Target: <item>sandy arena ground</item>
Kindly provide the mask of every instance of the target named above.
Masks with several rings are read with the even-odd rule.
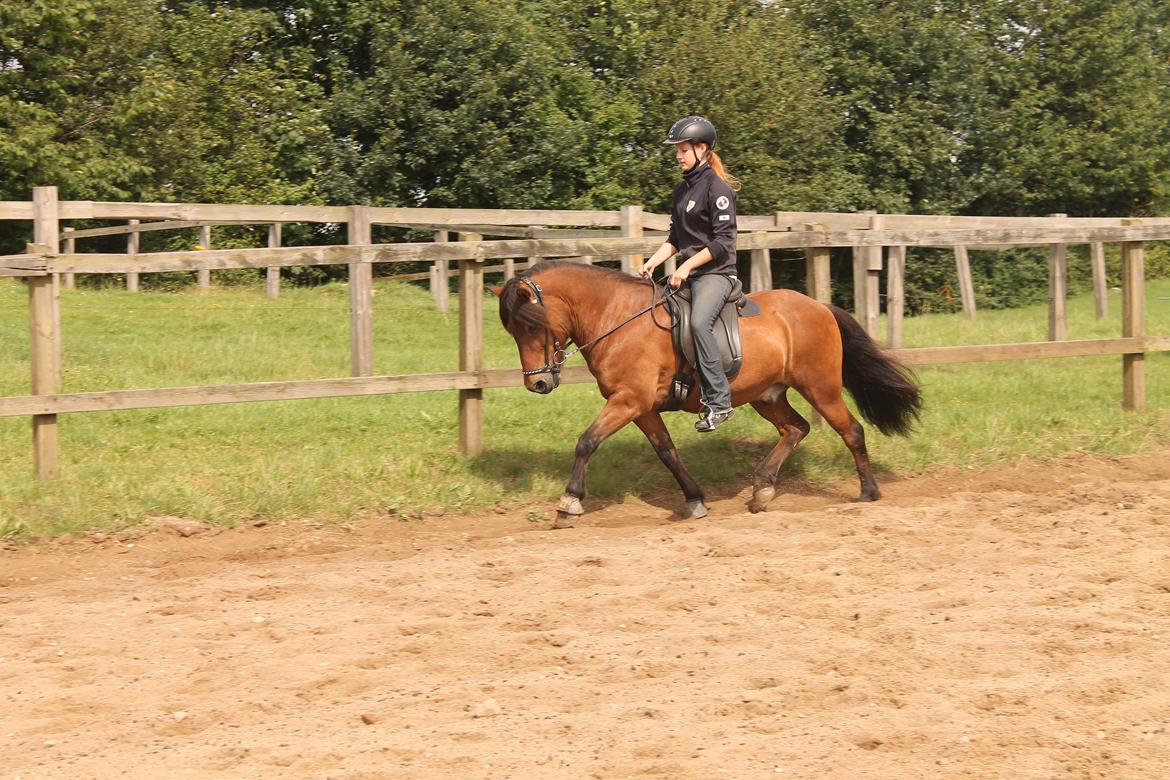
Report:
[[[1170,767],[1170,451],[1116,460],[1079,457],[981,472],[952,470],[886,483],[883,502],[854,505],[852,482],[817,492],[791,482],[767,515],[744,514],[747,491],[716,499],[709,519],[674,523],[675,493],[593,510],[576,529],[555,532],[527,518],[532,506],[474,516],[381,521],[347,529],[291,523],[182,537],[167,529],[0,552],[0,778],[972,778],[1167,778]]]

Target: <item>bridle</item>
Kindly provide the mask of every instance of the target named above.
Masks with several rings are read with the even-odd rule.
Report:
[[[544,354],[544,366],[534,369],[522,370],[522,375],[526,377],[547,373],[559,384],[559,376],[563,365],[567,359],[593,345],[643,314],[651,312],[657,307],[663,304],[676,293],[676,289],[664,284],[662,288],[662,297],[658,298],[659,285],[653,282],[652,304],[640,310],[585,344],[570,351],[565,350],[573,343],[569,339],[563,346],[550,327],[545,327]],[[520,276],[519,281],[527,285],[534,295],[536,303],[547,310],[540,285],[528,277]],[[655,319],[655,325],[661,327]],[[550,341],[552,350],[550,354]]]
[[[573,354],[579,352],[581,348],[576,349],[571,353],[566,353],[565,349],[571,341],[562,346],[550,327],[546,327],[544,345],[544,367],[521,371],[524,377],[548,373],[559,383],[559,377],[563,363]],[[540,285],[527,277],[520,276],[520,281],[528,286],[535,296],[535,302],[547,310]],[[550,341],[553,348],[550,355]]]

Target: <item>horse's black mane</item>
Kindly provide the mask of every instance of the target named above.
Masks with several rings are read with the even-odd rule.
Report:
[[[543,329],[548,326],[547,311],[545,307],[529,303],[530,297],[522,292],[523,284],[520,278],[525,277],[537,282],[541,275],[547,272],[560,269],[571,269],[575,272],[596,275],[598,283],[605,282],[624,284],[650,285],[649,281],[628,274],[616,269],[558,260],[546,260],[508,281],[504,286],[500,294],[500,315],[503,326],[507,329],[512,319],[525,328]]]

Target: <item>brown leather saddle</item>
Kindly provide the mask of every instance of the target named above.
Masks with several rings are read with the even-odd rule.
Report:
[[[668,411],[682,408],[690,394],[696,374],[697,361],[691,325],[691,291],[689,286],[684,286],[667,298],[664,305],[671,317],[672,325],[672,337],[676,354],[681,358],[678,371],[672,383],[671,391],[663,408]],[[759,305],[748,298],[744,292],[742,283],[737,277],[731,277],[734,285],[714,326],[714,331],[721,355],[724,370],[729,380],[737,375],[742,366],[743,355],[739,326],[739,318],[758,316],[761,312]]]

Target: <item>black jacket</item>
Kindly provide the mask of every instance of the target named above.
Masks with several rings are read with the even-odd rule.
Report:
[[[706,247],[710,249],[714,259],[694,270],[693,275],[716,273],[736,275],[736,244],[737,234],[736,211],[736,193],[730,186],[714,173],[709,164],[704,164],[685,173],[674,193],[668,242],[688,259]]]

